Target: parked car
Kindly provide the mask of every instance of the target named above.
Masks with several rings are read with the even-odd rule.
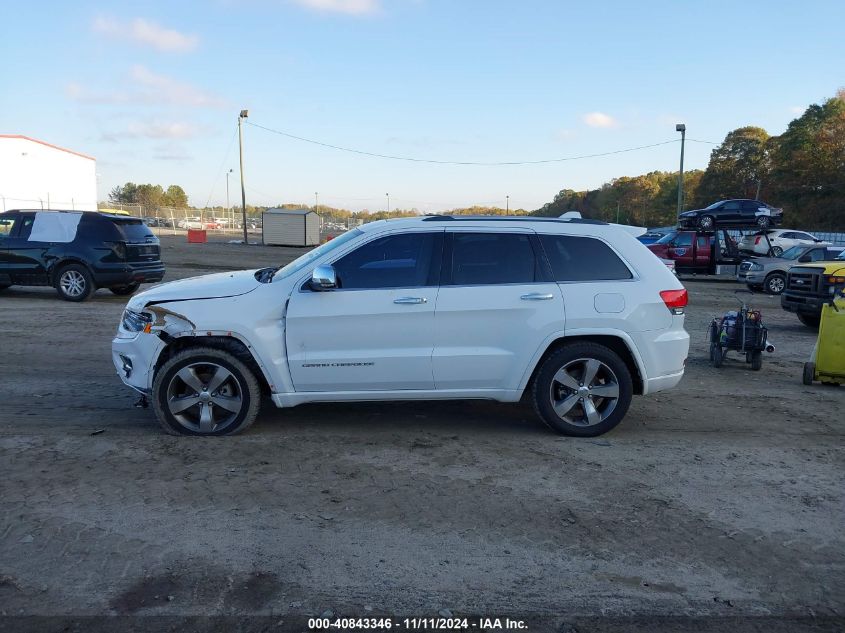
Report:
[[[648,245],[656,242],[660,239],[664,237],[669,231],[665,231],[651,230],[636,238],[643,244]]]
[[[809,233],[787,229],[767,229],[743,236],[739,243],[739,251],[747,253],[780,257],[783,252],[796,245],[811,245],[821,243],[819,239]]]
[[[800,265],[791,267],[787,273],[786,286],[781,295],[781,307],[785,310],[796,313],[800,321],[807,327],[819,328],[822,307],[845,283],[845,250],[836,258],[829,261],[820,261],[812,263],[806,255],[798,259]]]
[[[256,418],[263,391],[281,408],[319,401],[482,399],[515,402],[529,395],[541,420],[557,431],[580,436],[596,436],[616,426],[626,414],[633,394],[646,394],[674,387],[683,376],[690,338],[683,326],[687,292],[673,274],[625,229],[593,220],[436,216],[372,222],[336,237],[284,266],[206,276],[164,284],[138,295],[128,303],[112,346],[114,367],[125,384],[150,397],[157,418],[167,432],[192,435],[226,435],[246,429]]]
[[[781,223],[783,213],[781,209],[773,207],[760,201],[747,199],[733,199],[716,202],[703,209],[687,211],[680,214],[678,220],[679,227],[686,228],[698,228],[704,230],[712,230],[719,227],[730,226],[757,226],[764,229]]]
[[[811,245],[797,245],[788,249],[778,257],[766,258],[755,258],[751,260],[746,260],[741,263],[737,272],[737,280],[748,285],[751,290],[763,290],[770,294],[779,295],[786,287],[787,272],[797,261],[806,262],[822,261],[835,259],[845,248],[823,243]]]
[[[712,231],[676,230],[667,234],[656,242],[647,246],[658,258],[674,260],[676,272],[688,272],[706,274],[712,274],[716,272],[716,267],[721,264],[727,264],[734,265],[740,262],[739,254],[736,243],[726,230]]]
[[[155,282],[163,279],[166,269],[161,261],[159,241],[140,219],[93,212],[15,210],[0,214],[0,290],[12,285],[33,286],[54,286],[62,298],[71,301],[85,301],[98,287],[107,287],[116,295],[127,295],[134,293],[142,283]]]

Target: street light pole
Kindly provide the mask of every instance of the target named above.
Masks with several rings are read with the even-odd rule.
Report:
[[[229,189],[229,175],[234,171],[231,167],[226,173],[226,216],[229,221],[233,220],[230,206]]]
[[[319,212],[318,192],[315,191],[315,212]]]
[[[239,150],[240,162],[240,173],[242,196],[242,212],[243,230],[244,244],[248,246],[247,224],[244,177],[243,158],[242,129],[242,120],[248,117],[248,110],[245,109],[240,111],[238,118]]]
[[[509,213],[509,195],[506,195],[506,213]]]
[[[677,210],[678,216],[682,212],[683,206],[683,170],[684,156],[685,136],[686,124],[680,123],[676,125],[676,131],[681,132],[681,141],[680,164],[679,177]]]

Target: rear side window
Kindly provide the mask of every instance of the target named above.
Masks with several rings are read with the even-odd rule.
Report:
[[[114,223],[122,234],[127,242],[142,242],[150,237],[154,237],[154,235],[148,226],[138,219],[137,221],[120,221]]]
[[[554,235],[540,235],[540,241],[551,264],[554,280],[564,282],[571,282],[632,279],[631,271],[609,246],[600,240],[594,238]]]
[[[529,235],[513,233],[472,233],[454,232],[452,236],[452,285],[484,285],[534,283],[537,275],[537,261]]]

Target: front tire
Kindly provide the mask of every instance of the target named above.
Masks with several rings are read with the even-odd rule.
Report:
[[[65,300],[73,302],[82,302],[88,299],[92,295],[96,288],[95,288],[92,275],[85,266],[78,264],[71,264],[61,268],[56,275],[55,287],[60,297]]]
[[[820,315],[813,315],[809,314],[799,313],[797,315],[800,322],[806,326],[813,329],[818,329],[820,324]]]
[[[534,381],[532,392],[534,407],[541,420],[552,429],[566,435],[589,437],[600,435],[614,428],[624,417],[630,405],[633,392],[632,378],[628,367],[616,353],[601,344],[580,342],[567,345],[557,350],[544,361]]]
[[[113,287],[109,289],[112,293],[118,296],[127,296],[132,294],[137,291],[140,286],[140,282],[136,282],[123,286]]]
[[[261,393],[257,378],[247,365],[230,353],[214,348],[199,347],[185,350],[172,357],[158,371],[153,382],[152,397],[154,411],[161,426],[168,434],[210,436],[231,435],[244,431],[254,422],[259,412]]]
[[[764,284],[766,292],[773,295],[779,295],[784,291],[786,283],[785,276],[779,273],[773,273],[766,277]]]
[[[699,217],[698,225],[700,229],[705,230],[712,230],[715,224],[715,220],[713,216],[706,215]]]
[[[770,225],[771,221],[769,216],[763,216],[757,216],[756,222],[757,226],[763,229],[767,229]]]

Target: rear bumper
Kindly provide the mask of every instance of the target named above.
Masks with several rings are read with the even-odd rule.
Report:
[[[104,287],[127,285],[135,283],[152,283],[162,281],[165,275],[165,268],[163,264],[159,263],[152,266],[148,264],[137,265],[129,264],[122,264],[107,268],[100,268],[94,271],[94,280],[97,286]]]
[[[689,352],[690,340],[689,334],[683,329],[683,316],[674,316],[675,323],[673,327],[665,331],[640,332],[631,334],[642,361],[643,395],[671,388],[678,384],[683,376],[687,357]]]

